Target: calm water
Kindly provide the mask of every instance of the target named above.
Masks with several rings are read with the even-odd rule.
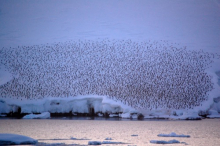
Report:
[[[172,144],[172,146],[177,145],[186,145],[186,144],[194,146],[215,146],[220,145],[220,119],[206,119],[199,121],[121,121],[99,120],[67,120],[60,119],[38,120],[36,119],[32,120],[10,119],[0,119],[0,133],[11,133],[25,135],[39,140],[39,142],[48,143],[61,143],[70,144],[87,145],[89,141],[104,141],[108,137],[112,138],[114,142],[122,142],[127,144],[117,144],[122,146],[135,145],[141,146],[148,145],[161,145],[159,144],[151,144],[149,140],[170,140],[175,139],[186,143],[176,144]],[[156,136],[162,132],[167,134],[173,132],[180,134],[184,134],[192,136],[189,138],[158,137]],[[70,137],[72,137],[84,140],[70,140]],[[102,144],[105,145],[111,145],[109,144]],[[131,136],[136,135],[138,136]]]

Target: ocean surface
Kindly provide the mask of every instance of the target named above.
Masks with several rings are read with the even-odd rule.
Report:
[[[50,144],[59,145],[88,145],[88,141],[106,141],[117,142],[114,144],[101,144],[106,146],[115,145],[130,146],[159,145],[163,144],[154,144],[150,143],[150,140],[163,140],[167,141],[175,139],[182,143],[176,144],[166,144],[166,146],[173,145],[171,146],[178,145],[207,146],[215,146],[220,145],[220,119],[205,119],[197,121],[185,121],[179,120],[175,121],[167,120],[146,120],[142,121],[134,120],[96,120],[86,119],[82,120],[80,119],[76,120],[65,118],[61,119],[31,119],[27,120],[21,119],[0,119],[0,133],[8,133],[24,135],[38,140],[39,145],[52,145]],[[179,134],[190,135],[190,138],[172,137],[158,137],[157,135],[162,133],[167,134],[172,132]],[[107,138],[111,138],[113,140],[104,140]]]

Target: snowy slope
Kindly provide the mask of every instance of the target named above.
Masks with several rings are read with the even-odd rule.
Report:
[[[0,32],[0,47],[12,47],[20,45],[30,45],[82,39],[95,39],[100,38],[121,39],[144,40],[168,40],[172,42],[179,43],[183,46],[186,46],[190,49],[202,49],[207,51],[216,52],[220,46],[220,27],[220,4],[219,0],[195,0],[193,1],[189,0],[181,1],[165,0],[150,1],[140,0],[136,1],[130,0],[109,0],[105,1],[99,0],[87,1],[89,0],[78,1],[67,0],[63,1],[59,0],[52,1],[52,0],[43,1],[43,0],[33,2],[24,0],[18,2],[11,0],[7,1],[0,1],[0,22],[1,27]]]
[[[12,81],[12,77],[13,78],[11,73],[4,67],[6,66],[1,65],[0,68],[0,85],[2,85],[10,81],[11,79]]]
[[[186,88],[177,88],[185,94],[176,96],[181,99],[176,110],[169,108],[163,111],[164,99],[157,101],[153,100],[148,103],[140,98],[137,103],[144,103],[147,107],[139,111],[151,117],[159,117],[172,114],[180,116],[193,115],[200,113],[210,114],[214,113],[217,117],[220,111],[219,98],[220,94],[219,85],[219,65],[220,35],[220,2],[217,0],[205,1],[207,0],[165,1],[161,0],[155,1],[110,0],[104,1],[99,0],[89,1],[72,1],[68,0],[62,1],[58,0],[52,1],[26,1],[24,0],[17,2],[11,0],[7,1],[0,1],[0,53],[1,59],[0,66],[0,74],[1,100],[0,113],[16,110],[20,106],[27,109],[25,104],[18,102],[16,106],[9,101],[16,98],[25,100],[22,97],[34,99],[33,95],[39,91],[43,94],[34,96],[38,98],[53,97],[67,97],[71,92],[71,98],[80,95],[95,94],[92,85],[87,91],[83,91],[87,79],[91,81],[84,72],[100,73],[99,77],[95,76],[91,85],[95,82],[102,81],[106,81],[106,76],[108,76],[107,83],[95,90],[101,91],[99,96],[104,96],[110,91],[124,91],[126,88],[112,88],[116,81],[124,85],[124,81],[120,82],[127,73],[128,77],[138,75],[138,69],[146,65],[143,72],[163,74],[162,66],[168,66],[174,64],[176,71],[179,71],[178,66],[178,62],[168,62],[161,65],[156,64],[161,61],[156,58],[163,58],[163,51],[167,54],[172,56],[172,61],[176,56],[180,62],[181,53],[172,48],[173,46],[188,55],[191,61],[184,60],[183,62],[188,64],[187,69],[188,75],[192,70],[190,69],[201,67],[195,76],[188,77],[183,77],[185,83],[192,79],[199,84],[194,88],[197,91],[192,98],[186,95],[191,95],[190,86],[186,86],[188,92],[182,91]],[[137,107],[136,100],[138,96],[131,100],[127,93],[130,92],[125,92],[126,101],[116,95],[119,94],[113,93],[107,95],[110,99],[120,101],[121,106],[127,105]],[[61,76],[70,77],[65,73],[73,71],[74,82],[69,83],[72,86],[79,85],[83,87],[74,92],[63,83]],[[196,99],[200,99],[193,104],[193,111],[181,111],[187,107],[180,102],[186,103],[187,101],[183,101],[185,96],[189,97],[190,102]],[[76,47],[76,52],[79,58],[64,58],[69,47]],[[153,50],[153,57],[147,53],[142,53],[142,58],[135,58],[135,54],[140,56],[141,53],[136,51],[137,45],[142,52],[147,47]],[[170,85],[173,80],[179,80],[179,76],[171,77],[175,74],[170,74],[170,78],[161,77]],[[126,50],[117,46],[116,52],[106,51],[109,47],[115,46],[113,44],[124,46]],[[197,55],[198,59],[205,62],[200,64],[192,58],[191,52]],[[114,65],[125,66],[125,68],[112,70],[110,65]],[[79,44],[89,46],[84,53],[89,54],[80,54],[84,47],[76,46]],[[132,82],[136,85],[134,79],[146,84],[142,78],[134,78]],[[107,54],[113,55],[116,59],[112,61]],[[101,90],[107,86],[111,86],[109,91]],[[50,55],[51,53],[56,53],[55,49],[58,44],[58,54]],[[155,87],[163,88],[164,85],[157,83]],[[25,90],[25,93],[17,93],[17,89]],[[11,86],[13,91],[9,95],[7,91]],[[97,59],[91,60],[96,54],[93,50],[97,51]],[[110,68],[110,70],[99,71],[100,68]],[[91,47],[94,41],[98,50]],[[54,91],[54,84],[61,85]],[[202,81],[209,82],[204,84],[194,78],[195,77]],[[58,67],[60,74],[56,75],[55,71]],[[51,58],[57,60],[51,64],[50,60]],[[131,56],[131,66],[127,65]],[[40,112],[30,108],[30,112]],[[199,53],[205,59],[198,58]],[[151,94],[146,94],[148,101]],[[46,82],[42,87],[42,79]],[[106,54],[102,55],[103,47]],[[143,48],[143,42],[148,42]],[[71,70],[64,70],[67,66]],[[159,103],[159,109],[155,109],[155,104],[157,108]],[[179,67],[184,69],[184,64]],[[32,72],[37,69],[39,72]],[[100,60],[105,62],[100,64]],[[149,68],[150,64],[154,68]],[[125,69],[127,72],[121,72]],[[28,105],[32,104],[31,100]],[[182,49],[186,46],[186,50]],[[105,63],[109,64],[105,67]],[[150,84],[154,78],[148,83]],[[210,110],[215,112],[207,112]],[[102,47],[103,44],[107,46]],[[20,95],[17,97],[13,95]],[[167,107],[168,103],[164,105]]]

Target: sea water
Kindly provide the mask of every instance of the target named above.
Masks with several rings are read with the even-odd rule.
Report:
[[[27,120],[21,119],[0,119],[0,133],[10,133],[24,135],[38,140],[39,143],[55,144],[62,143],[65,145],[71,144],[82,145],[88,145],[88,141],[101,141],[122,142],[119,144],[101,144],[104,145],[120,145],[124,146],[133,145],[141,146],[148,145],[162,145],[160,144],[154,144],[150,143],[150,140],[163,140],[167,141],[175,139],[181,142],[180,144],[168,144],[165,146],[172,145],[181,145],[204,146],[215,146],[220,145],[220,119],[205,119],[197,121],[183,121],[179,120],[175,121],[167,120],[147,120],[142,121],[122,120],[78,120],[68,119],[62,118],[64,119],[31,119]],[[190,138],[170,137],[158,137],[157,135],[162,133],[167,134],[172,133],[170,132],[174,132],[177,134],[181,134],[190,135]],[[111,138],[113,140],[104,140],[107,138]]]

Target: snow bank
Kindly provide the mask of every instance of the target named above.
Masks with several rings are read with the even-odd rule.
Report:
[[[181,143],[179,141],[174,139],[174,140],[165,141],[163,140],[151,140],[150,143],[159,144],[170,144]]]
[[[23,117],[23,119],[46,119],[50,118],[50,113],[48,112],[43,112],[45,113],[37,114],[30,114]]]
[[[29,137],[21,135],[13,134],[6,134],[2,133],[4,134],[0,134],[0,145],[19,145],[32,144],[36,144],[38,141]]]
[[[169,134],[159,134],[156,136],[163,137],[185,137],[189,138],[190,136],[191,135],[187,135],[181,134],[179,135],[173,132]]]

